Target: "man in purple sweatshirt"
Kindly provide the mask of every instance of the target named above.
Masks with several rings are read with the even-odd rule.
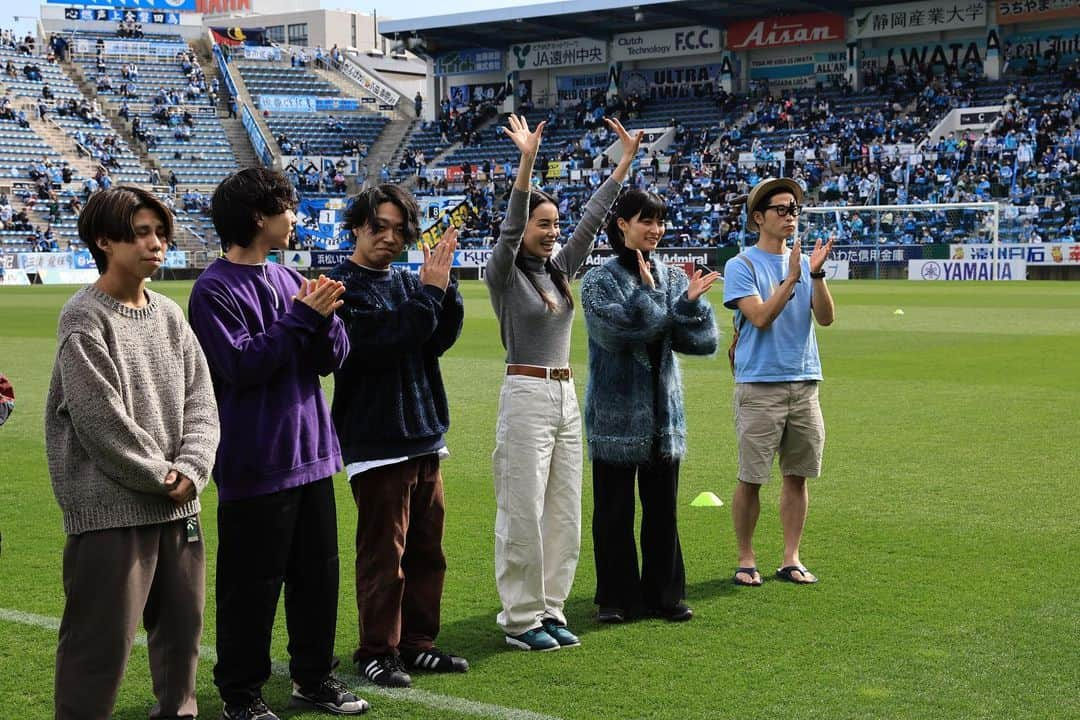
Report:
[[[293,703],[337,714],[359,714],[369,706],[331,675],[339,583],[336,512],[331,476],[342,467],[340,451],[319,379],[340,367],[349,353],[349,342],[341,320],[334,315],[345,287],[325,278],[309,281],[291,269],[266,261],[271,250],[286,248],[295,223],[293,190],[284,175],[262,168],[248,168],[228,176],[217,188],[212,199],[212,217],[225,253],[197,279],[190,298],[189,319],[208,359],[223,429],[212,477],[218,486],[217,621],[217,656],[214,677],[225,704],[222,720],[277,720],[262,698],[261,689],[271,673],[270,644],[278,598],[284,583]]]

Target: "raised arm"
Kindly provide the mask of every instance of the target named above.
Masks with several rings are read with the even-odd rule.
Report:
[[[509,126],[501,128],[520,150],[518,170],[512,190],[506,215],[500,228],[499,239],[488,261],[485,278],[491,288],[504,288],[512,281],[515,258],[521,243],[528,216],[528,205],[531,177],[546,122],[541,121],[531,133],[525,118],[514,115],[509,115]]]
[[[569,242],[552,261],[555,267],[572,279],[593,249],[596,235],[604,219],[618,195],[639,148],[644,134],[641,130],[631,136],[618,120],[605,118],[605,122],[620,139],[622,147],[622,155],[618,164],[611,176],[601,185],[589,200]]]

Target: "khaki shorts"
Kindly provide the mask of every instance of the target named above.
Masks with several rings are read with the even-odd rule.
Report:
[[[781,474],[815,478],[820,475],[825,435],[824,425],[818,398],[818,382],[739,383],[735,385],[734,400],[735,427],[738,441],[739,481],[762,485],[770,480],[774,456],[779,451]]]

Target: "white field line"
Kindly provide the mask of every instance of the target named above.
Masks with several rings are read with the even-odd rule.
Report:
[[[343,672],[339,670],[334,673],[344,682],[366,696],[380,696],[400,701],[422,705],[434,709],[494,720],[561,720],[556,717],[525,710],[478,702],[414,688],[404,689],[383,688],[362,680],[353,673]],[[0,607],[0,621],[51,630],[58,631],[60,623],[59,619]],[[271,669],[274,674],[284,678],[290,677],[287,663],[274,662]],[[200,657],[208,662],[216,662],[216,650],[207,646],[200,646]],[[145,633],[139,632],[134,640],[137,645],[145,647],[147,643]]]

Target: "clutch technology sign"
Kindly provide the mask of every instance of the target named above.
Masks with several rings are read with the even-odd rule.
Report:
[[[688,26],[670,29],[618,34],[612,38],[611,60],[623,61],[714,53],[721,47],[719,29],[702,26]]]

